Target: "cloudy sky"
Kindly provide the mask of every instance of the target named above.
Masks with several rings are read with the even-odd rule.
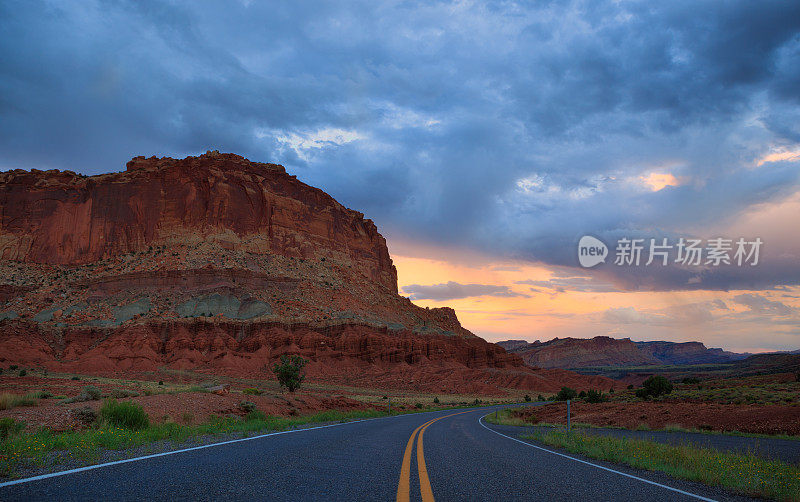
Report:
[[[800,2],[692,1],[659,2],[330,2],[72,2],[3,1],[0,9],[0,168],[69,169],[88,174],[120,170],[133,155],[187,156],[214,149],[283,164],[295,175],[374,219],[388,240],[399,271],[401,290],[420,305],[455,307],[465,326],[488,339],[607,335],[645,340],[697,340],[732,350],[800,349]],[[674,245],[681,238],[763,240],[756,265],[677,264],[674,247],[665,266],[659,259],[645,267],[650,239]],[[609,246],[609,259],[589,270],[579,266],[577,244],[584,234],[597,237]],[[645,239],[642,265],[614,265],[616,244],[622,239]]]

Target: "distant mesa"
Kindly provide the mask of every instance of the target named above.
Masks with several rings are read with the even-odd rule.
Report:
[[[0,174],[0,362],[43,366],[54,370],[108,373],[152,372],[162,368],[263,377],[271,361],[288,352],[310,358],[309,376],[319,380],[352,385],[406,387],[441,392],[502,393],[505,387],[552,391],[567,384],[580,388],[610,388],[615,381],[559,370],[531,369],[522,358],[463,329],[452,308],[423,309],[397,294],[397,275],[386,245],[375,224],[318,189],[300,182],[280,165],[252,162],[240,156],[215,152],[183,159],[134,157],[123,172],[86,176],[67,171],[12,170]]]
[[[666,341],[634,342],[628,338],[616,339],[605,336],[600,336],[588,339],[568,338],[556,338],[546,342],[527,342],[523,340],[510,340],[497,343],[508,351],[520,355],[528,365],[546,368],[568,368],[573,369],[606,366],[671,365],[676,365],[731,362],[742,359],[750,355],[727,352],[717,348],[707,348],[701,342],[670,342]]]

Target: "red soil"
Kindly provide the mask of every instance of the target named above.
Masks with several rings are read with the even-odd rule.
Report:
[[[800,435],[800,406],[764,405],[735,405],[707,403],[661,402],[611,402],[592,404],[574,401],[571,405],[572,421],[600,426],[611,426],[632,429],[644,425],[652,429],[661,429],[669,425],[718,431],[735,431],[751,433]],[[566,422],[566,403],[553,403],[542,407],[532,408],[519,412],[519,416],[534,422],[541,422],[562,424]]]

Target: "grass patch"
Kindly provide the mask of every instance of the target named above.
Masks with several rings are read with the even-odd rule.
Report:
[[[126,428],[117,424],[123,423],[136,413],[129,410],[120,410],[121,406],[132,404],[127,402],[116,404],[111,412],[104,414],[108,401],[101,410],[101,425],[95,428],[78,431],[55,432],[44,428],[32,433],[12,434],[0,442],[0,475],[12,476],[20,465],[43,465],[48,458],[57,463],[59,459],[75,458],[90,461],[97,459],[100,449],[122,450],[164,440],[179,443],[202,436],[231,433],[240,433],[247,435],[257,432],[279,431],[311,423],[324,422],[343,422],[351,420],[385,416],[386,412],[375,410],[361,410],[345,412],[334,410],[305,416],[284,418],[266,415],[255,410],[244,419],[215,417],[205,423],[196,425],[167,422],[152,424],[136,429]]]
[[[10,393],[2,393],[0,396],[0,410],[6,410],[21,406],[37,406],[36,394],[18,395]]]
[[[617,438],[555,431],[534,432],[524,438],[534,440],[593,458],[627,465],[636,468],[663,472],[677,478],[699,482],[712,486],[719,486],[744,495],[765,497],[781,500],[800,501],[800,467],[773,460],[766,460],[753,455],[744,455],[685,445],[675,446],[637,439]]]

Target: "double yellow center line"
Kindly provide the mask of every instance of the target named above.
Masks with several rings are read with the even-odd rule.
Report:
[[[406,446],[402,463],[396,498],[397,502],[406,502],[410,501],[410,482],[411,460],[412,453],[415,436],[419,433],[417,443],[417,463],[420,486],[420,493],[423,502],[434,502],[433,494],[428,475],[424,457],[423,442],[423,435],[428,426],[439,420],[456,415],[462,414],[468,412],[459,412],[433,419],[423,424],[414,430]]]

